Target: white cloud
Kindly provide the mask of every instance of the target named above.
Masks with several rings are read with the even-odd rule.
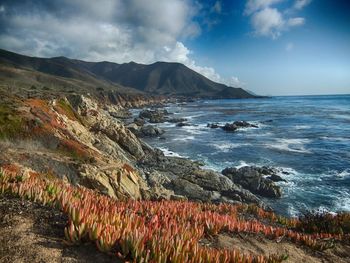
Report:
[[[312,1],[310,0],[296,0],[294,4],[293,8],[297,10],[301,10],[302,9],[306,6]]]
[[[261,9],[263,9],[277,3],[283,1],[281,0],[248,0],[245,6],[245,11],[243,12],[247,15],[250,15],[255,12]]]
[[[245,9],[244,14],[251,16],[251,22],[254,32],[253,30],[254,35],[259,36],[271,37],[272,39],[276,39],[281,35],[283,31],[287,31],[291,27],[302,26],[305,22],[305,18],[301,17],[289,17],[291,12],[289,11],[292,9],[288,9],[283,13],[276,8],[270,7],[273,5],[281,1],[279,0],[248,0]],[[309,1],[302,0],[295,2],[296,8],[300,9],[309,3]]]
[[[285,48],[286,51],[289,52],[293,50],[294,48],[294,43],[291,42],[287,43],[287,44]]]
[[[244,87],[246,84],[245,83],[240,81],[238,77],[233,76],[231,77],[226,81],[224,83],[229,86],[236,87]]]
[[[270,36],[275,39],[279,36],[285,22],[284,21],[282,15],[277,9],[268,7],[268,8],[263,9],[253,14],[252,19],[252,24],[255,31],[253,32],[257,35],[264,36]]]
[[[305,23],[305,19],[301,17],[294,17],[296,18],[292,18],[288,19],[287,24],[287,25],[292,27],[296,26],[300,26],[304,24]]]

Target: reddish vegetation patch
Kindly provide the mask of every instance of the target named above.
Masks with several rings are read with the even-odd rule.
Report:
[[[60,146],[62,150],[67,151],[75,157],[78,158],[88,158],[90,155],[91,149],[84,145],[74,140],[70,139],[65,139],[60,142]]]
[[[59,208],[68,216],[69,220],[64,233],[69,244],[78,244],[82,242],[94,242],[99,250],[113,254],[125,261],[134,262],[242,262],[250,263],[280,262],[288,257],[284,253],[280,254],[280,250],[275,250],[278,254],[270,255],[260,252],[248,254],[244,253],[236,247],[228,249],[221,247],[214,248],[201,245],[200,241],[204,239],[210,240],[223,233],[235,235],[248,235],[255,238],[262,236],[277,247],[286,242],[292,248],[297,245],[306,246],[321,253],[324,249],[332,249],[332,245],[336,243],[347,249],[350,238],[349,233],[337,234],[331,232],[325,233],[315,232],[308,234],[294,230],[298,220],[284,220],[286,225],[272,223],[281,222],[281,218],[269,212],[243,205],[220,204],[220,205],[173,201],[152,202],[148,201],[135,201],[121,202],[81,187],[75,187],[57,180],[49,181],[33,178],[17,181],[15,177],[5,174],[0,179],[0,191],[23,197]],[[254,219],[244,219],[243,213],[254,213]],[[299,253],[304,253],[301,248]],[[258,247],[259,242],[255,242]]]
[[[48,102],[38,99],[29,99],[24,103],[31,107],[30,112],[35,116],[41,120],[43,124],[42,129],[49,131],[53,130],[54,128],[62,130],[66,128],[64,124],[63,124],[58,121],[58,117],[56,113],[49,108]]]
[[[2,166],[2,169],[6,172],[7,172],[11,174],[17,174],[19,173],[21,169],[18,165],[12,164],[6,164]]]
[[[135,172],[134,168],[129,165],[130,164],[125,163],[122,168],[130,173],[131,173]]]

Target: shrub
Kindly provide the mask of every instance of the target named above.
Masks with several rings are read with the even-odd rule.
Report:
[[[17,136],[21,133],[23,133],[24,123],[24,121],[17,111],[10,106],[3,103],[4,104],[0,104],[0,139],[11,139]]]

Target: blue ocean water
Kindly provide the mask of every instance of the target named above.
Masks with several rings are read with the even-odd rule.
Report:
[[[246,165],[267,165],[282,168],[290,174],[282,176],[289,182],[280,184],[283,190],[283,197],[277,200],[269,199],[263,199],[279,213],[292,216],[307,210],[350,211],[350,95],[336,95],[332,96],[311,96],[277,97],[263,99],[217,100],[199,101],[182,105],[171,105],[167,107],[168,111],[173,112],[175,117],[186,117],[193,126],[177,127],[169,122],[158,125],[166,130],[164,141],[157,138],[147,139],[148,143],[163,150],[167,155],[178,155],[205,162],[206,167],[220,171],[226,167],[234,166],[238,167]],[[259,125],[259,128],[246,128],[233,133],[228,133],[220,129],[211,129],[206,127],[207,123],[216,122],[223,123],[236,121],[243,120]]]

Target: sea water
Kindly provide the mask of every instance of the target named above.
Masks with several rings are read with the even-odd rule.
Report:
[[[150,144],[163,150],[166,155],[181,156],[204,162],[206,167],[218,171],[228,167],[241,167],[246,165],[269,166],[281,168],[289,174],[281,174],[287,183],[279,183],[283,191],[283,197],[279,199],[264,199],[275,211],[287,215],[293,216],[309,210],[324,210],[333,212],[342,211],[350,211],[350,95],[336,95],[332,96],[308,96],[276,97],[260,99],[222,100],[204,100],[186,104],[172,104],[165,108],[177,118],[182,117],[187,118],[191,126],[178,127],[170,122],[157,125],[167,131],[163,136],[167,139],[151,138],[145,140]],[[213,129],[207,128],[207,123],[224,123],[242,120],[258,125],[259,128],[250,128],[240,129],[234,132],[226,132],[221,129]]]

